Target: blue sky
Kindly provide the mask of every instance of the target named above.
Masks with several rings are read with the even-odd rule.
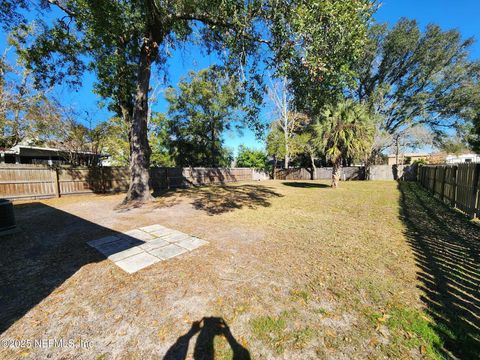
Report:
[[[430,23],[437,23],[444,29],[454,28],[460,30],[464,37],[474,37],[480,40],[480,0],[384,0],[375,17],[378,21],[392,24],[402,17],[415,18],[422,27]],[[69,105],[76,109],[79,114],[87,114],[83,118],[90,118],[94,124],[107,119],[111,115],[105,109],[101,109],[96,105],[100,99],[91,91],[95,78],[92,74],[86,74],[84,79],[82,88],[77,92],[65,87],[56,89],[55,93],[64,105]],[[198,48],[190,47],[176,51],[174,56],[170,59],[168,69],[168,84],[159,83],[160,88],[177,84],[180,78],[185,75],[191,70],[199,70],[215,63],[217,59],[214,55],[204,55]],[[234,133],[225,134],[225,144],[236,150],[240,144],[255,148],[264,148],[264,143],[256,138],[251,131],[245,130],[242,135]],[[166,102],[160,93],[158,101],[154,106],[154,111],[164,111],[168,108]],[[476,43],[473,48],[472,57],[476,59],[480,58],[480,44]],[[5,49],[5,34],[0,32],[0,52]],[[267,122],[271,120],[268,111],[264,111],[261,116],[263,121]]]
[[[466,37],[475,37],[478,41],[480,38],[480,23],[479,19],[480,11],[480,1],[476,0],[383,0],[380,8],[375,17],[378,21],[383,22],[395,23],[402,17],[412,18],[417,20],[422,27],[430,23],[435,23],[439,25],[444,29],[457,29]],[[476,59],[480,58],[480,44],[476,43],[473,48],[472,57]]]

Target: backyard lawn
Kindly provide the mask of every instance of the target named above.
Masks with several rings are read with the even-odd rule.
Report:
[[[476,358],[480,352],[480,228],[441,204],[414,183],[380,182],[342,182],[337,190],[330,189],[326,182],[263,181],[166,192],[151,204],[130,210],[118,207],[124,195],[83,196],[19,203],[15,207],[20,233],[0,238],[0,308],[1,358],[125,358],[220,359],[414,358]],[[206,240],[208,244],[178,257],[157,263],[133,274],[127,274],[85,243],[90,240],[152,224],[160,224]],[[66,343],[53,346],[19,345],[20,340],[61,340]]]

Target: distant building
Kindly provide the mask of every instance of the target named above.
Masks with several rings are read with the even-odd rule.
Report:
[[[480,163],[480,156],[479,154],[471,153],[462,153],[464,154],[453,155],[455,154],[450,154],[446,155],[445,160],[446,163],[449,164],[468,163],[471,162],[476,163]]]
[[[86,165],[91,165],[100,163],[104,159],[110,157],[106,155],[83,151],[75,151],[73,152],[54,148],[26,145],[20,145],[20,144],[8,149],[0,149],[0,163],[27,164],[45,164],[49,165],[60,164],[70,164],[74,160],[75,164]]]
[[[429,154],[425,153],[403,153],[398,155],[398,165],[408,165],[416,161],[421,160],[426,160],[429,156]],[[390,154],[392,155],[388,155],[388,160],[387,164],[390,166],[396,165],[397,163],[397,155],[395,154]]]

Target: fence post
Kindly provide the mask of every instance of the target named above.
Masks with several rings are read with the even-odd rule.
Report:
[[[477,171],[478,177],[477,182],[476,201],[475,213],[475,217],[479,217],[480,215],[480,164],[477,164]]]
[[[102,166],[100,166],[100,178],[102,193],[106,193],[107,192],[106,187],[107,187],[105,174],[104,167]]]
[[[432,194],[435,195],[435,191],[436,181],[437,180],[436,175],[437,171],[437,167],[434,167],[433,170],[434,170],[433,173],[433,178],[432,187],[431,191],[432,189]]]
[[[168,168],[168,167],[163,168],[165,169],[165,185],[166,189],[169,189],[170,188],[169,185]]]
[[[445,186],[446,172],[446,167],[442,166],[443,175],[442,182],[440,198],[443,203],[444,201]]]
[[[479,196],[480,189],[478,188],[480,177],[480,164],[476,164],[474,168],[473,185],[473,195],[474,197],[472,213],[472,218],[475,219],[477,218],[477,213],[480,206],[479,201],[480,201]]]
[[[454,166],[452,167],[453,171],[453,194],[452,207],[455,208],[456,208],[457,196],[457,173],[458,167],[456,166]]]
[[[59,176],[58,172],[58,168],[51,168],[52,181],[55,195],[57,198],[61,196],[60,189]]]

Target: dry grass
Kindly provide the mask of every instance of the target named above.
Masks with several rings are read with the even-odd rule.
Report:
[[[399,190],[396,182],[345,182],[335,191],[322,182],[293,182],[270,181],[181,190],[167,193],[150,205],[130,210],[116,208],[122,196],[88,196],[21,204],[17,206],[18,221],[23,232],[2,240],[0,294],[2,339],[57,339],[90,340],[92,345],[86,350],[65,347],[0,349],[0,356],[7,358],[36,357],[71,358],[138,358],[151,357],[171,359],[198,358],[242,358],[271,359],[419,357],[436,358],[453,356],[470,357],[477,350],[479,282],[478,250],[465,234],[479,230],[425,194],[414,185],[404,183]],[[158,223],[207,239],[210,245],[187,255],[152,266],[133,275],[124,273],[85,245],[86,241],[107,233]],[[442,252],[453,251],[457,257],[449,260],[455,278],[448,274]],[[453,288],[439,282],[455,281],[457,302],[447,297]],[[456,307],[460,292],[469,304]],[[451,263],[461,259],[462,252],[469,257],[457,266]],[[466,319],[452,323],[456,313]],[[443,290],[445,296],[434,296]],[[444,248],[435,250],[439,242]]]

